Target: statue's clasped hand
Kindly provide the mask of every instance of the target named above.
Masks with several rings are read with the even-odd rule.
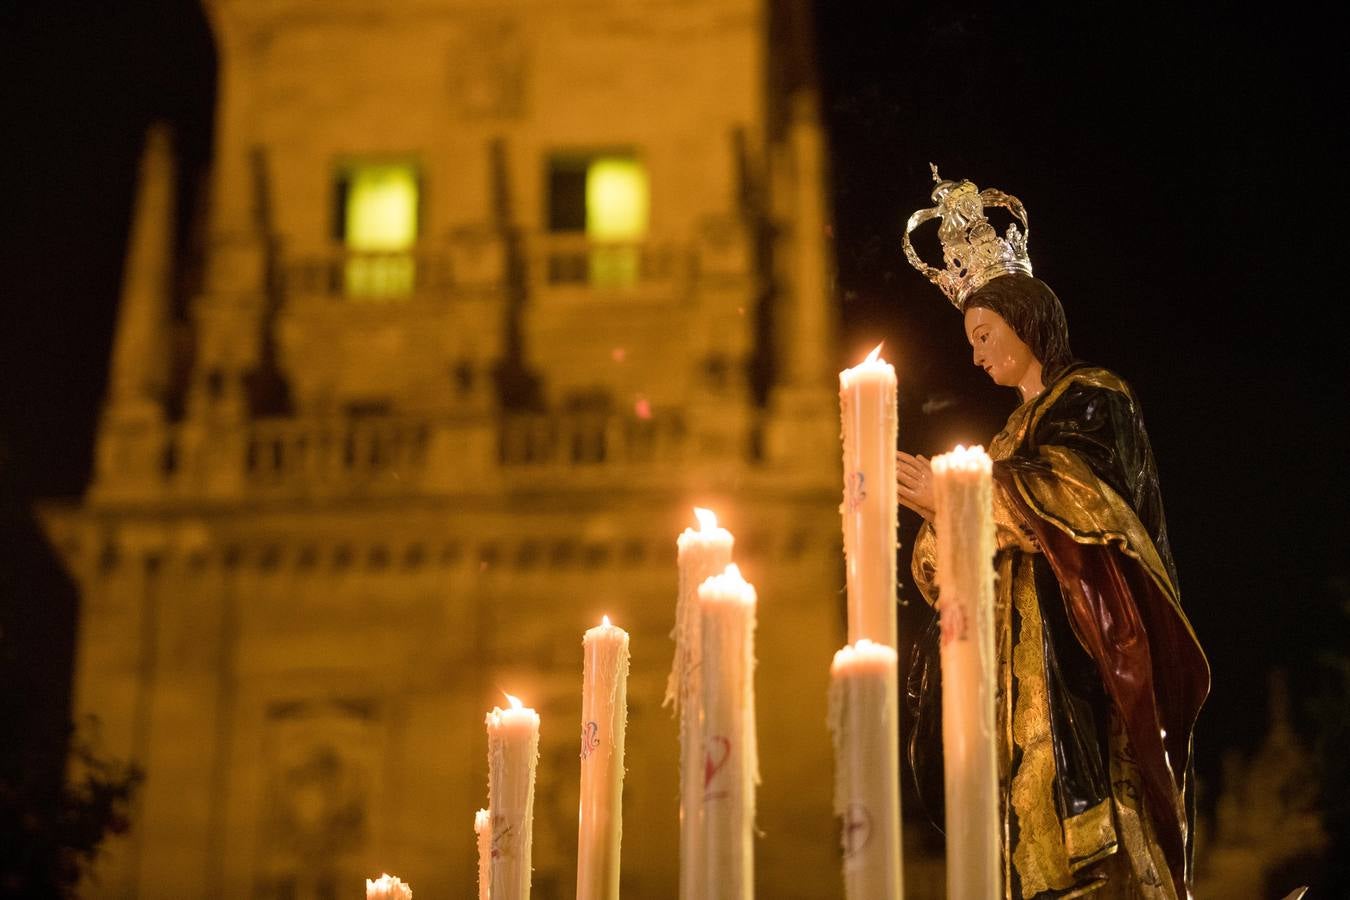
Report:
[[[896,471],[897,481],[897,499],[900,504],[915,511],[923,517],[930,520],[934,517],[934,497],[932,483],[932,473],[930,460],[922,455],[912,455],[898,450]]]

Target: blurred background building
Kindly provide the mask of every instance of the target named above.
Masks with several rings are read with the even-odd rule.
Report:
[[[830,897],[840,893],[825,704],[828,658],[842,642],[832,264],[823,179],[825,156],[806,16],[794,0],[503,3],[216,0],[207,4],[220,66],[210,197],[189,226],[177,227],[174,134],[162,125],[147,132],[93,479],[82,502],[47,506],[43,521],[81,590],[74,691],[75,716],[98,715],[101,749],[146,771],[129,833],[111,843],[94,874],[98,897],[347,897],[367,874],[395,871],[427,897],[469,896],[476,872],[471,818],[487,794],[483,714],[510,689],[543,716],[534,852],[536,897],[570,896],[573,879],[582,631],[607,613],[634,634],[623,856],[625,892],[635,897],[673,896],[677,868],[677,737],[670,711],[660,705],[673,648],[674,540],[697,504],[713,507],[738,536],[737,559],[761,593],[758,682],[762,759],[757,880],[763,897]]]
[[[1197,896],[1232,900],[1259,900],[1284,896],[1292,886],[1312,882],[1325,867],[1321,862],[1330,842],[1324,822],[1322,773],[1316,754],[1310,751],[1292,728],[1288,680],[1283,670],[1271,674],[1268,703],[1270,726],[1254,753],[1247,755],[1232,747],[1224,753],[1222,781],[1216,794],[1214,817],[1200,819],[1197,843]]]

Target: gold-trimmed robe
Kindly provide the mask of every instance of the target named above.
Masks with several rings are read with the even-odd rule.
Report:
[[[998,527],[996,643],[1000,666],[998,725],[1003,738],[1000,759],[1004,798],[1004,861],[1009,898],[1099,896],[1181,899],[1189,895],[1192,820],[1190,742],[1196,716],[1209,687],[1208,665],[1180,606],[1153,457],[1134,396],[1122,380],[1104,369],[1076,366],[1014,412],[989,449],[995,464],[995,519]],[[918,698],[920,722],[910,748],[917,770],[923,735],[941,734],[933,723],[938,663],[935,643],[912,672],[910,694]],[[911,570],[926,599],[936,604],[934,531],[926,522],[916,543]]]

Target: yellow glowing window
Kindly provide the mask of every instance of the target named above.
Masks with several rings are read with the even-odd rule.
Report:
[[[635,240],[644,236],[647,228],[649,205],[647,174],[644,167],[635,160],[620,158],[600,158],[592,161],[586,172],[586,234],[594,240]]]
[[[413,289],[414,261],[410,251],[417,240],[419,181],[415,166],[404,163],[353,164],[344,169],[340,186],[341,236],[348,253],[344,273],[345,293],[355,297],[386,298],[409,295]]]
[[[607,287],[620,287],[636,284],[640,274],[640,248],[629,243],[645,236],[648,216],[648,189],[646,172],[641,164],[631,159],[617,158],[601,158],[593,161],[586,172],[586,234],[594,242],[621,242],[614,245],[593,247],[589,255],[589,279],[592,285]]]
[[[553,158],[550,168],[549,223],[553,231],[584,233],[588,243],[585,250],[559,251],[549,263],[554,282],[583,282],[602,287],[622,287],[634,284],[640,279],[642,247],[638,244],[646,237],[649,222],[650,200],[648,176],[645,166],[629,154],[564,155]]]

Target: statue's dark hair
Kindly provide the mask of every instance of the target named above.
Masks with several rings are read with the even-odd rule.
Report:
[[[1007,274],[994,279],[967,298],[962,310],[978,307],[987,308],[998,314],[1027,345],[1042,366],[1042,382],[1048,386],[1075,361],[1070,348],[1067,324],[1061,303],[1049,286],[1032,276],[1020,274]]]

